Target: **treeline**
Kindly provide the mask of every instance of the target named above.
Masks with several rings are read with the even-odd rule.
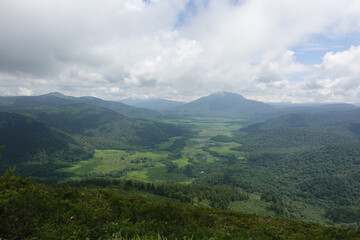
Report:
[[[246,155],[248,161],[249,167],[245,169],[241,164],[235,164],[232,170],[226,171],[230,175],[235,176],[239,179],[244,180],[256,177],[258,180],[255,185],[262,190],[269,189],[279,195],[284,196],[290,199],[301,201],[314,205],[320,206],[326,213],[323,218],[331,224],[341,224],[342,227],[358,229],[360,220],[359,215],[351,213],[354,209],[358,209],[360,205],[360,141],[346,142],[348,143],[329,144],[322,146],[318,146],[295,148],[285,148],[281,150],[278,148],[266,150],[263,148],[257,148],[255,144]],[[276,204],[276,207],[281,207],[281,205]],[[285,212],[288,206],[284,206]],[[274,210],[282,210],[275,208],[274,204]],[[278,144],[276,142],[268,144]]]
[[[122,194],[100,190],[90,190],[67,186],[51,187],[46,185],[33,183],[29,180],[14,176],[10,171],[0,178],[0,239],[116,239],[120,240],[127,239],[262,239],[266,240],[275,239],[291,239],[295,240],[310,239],[324,240],[329,239],[360,239],[360,233],[301,222],[293,220],[243,214],[234,212],[201,207],[191,206],[170,201],[161,201],[147,198],[133,197]]]
[[[106,188],[114,186],[118,189],[125,190],[138,190],[148,192],[153,194],[178,200],[184,203],[189,203],[197,205],[200,201],[207,200],[210,202],[210,206],[214,208],[227,209],[231,201],[237,201],[248,200],[249,196],[244,191],[239,188],[224,184],[218,185],[211,185],[198,183],[196,184],[162,183],[164,184],[146,182],[127,179],[92,178],[91,179],[87,179],[69,182],[67,184],[80,187],[95,186]]]
[[[239,151],[282,151],[290,149],[297,149],[328,145],[329,144],[338,144],[356,141],[360,138],[348,129],[342,126],[311,126],[307,127],[278,127],[270,129],[258,130],[251,132],[245,136],[239,137],[236,141],[244,145],[238,148]]]
[[[210,139],[214,141],[223,142],[232,142],[233,140],[233,138],[225,135],[217,135],[210,138]]]

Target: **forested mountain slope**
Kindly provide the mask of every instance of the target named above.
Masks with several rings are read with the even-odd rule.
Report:
[[[163,115],[156,111],[152,110],[139,106],[132,106],[124,104],[120,102],[114,101],[106,101],[98,98],[92,97],[79,97],[81,98],[77,98],[77,100],[85,103],[105,108],[109,109],[122,114],[123,115],[135,118],[149,119],[154,120],[159,119],[163,117]]]
[[[9,239],[61,239],[93,239],[199,239],[316,239],[320,240],[331,239],[360,239],[360,234],[356,232],[326,227],[314,224],[305,223],[292,220],[244,214],[201,207],[195,207],[183,204],[152,198],[146,198],[119,193],[63,186],[59,187],[50,187],[45,185],[33,183],[15,176],[9,172],[0,178],[0,213],[0,238]]]
[[[355,108],[350,110],[335,112],[332,111],[327,113],[319,114],[300,113],[285,115],[267,120],[266,122],[254,124],[240,130],[248,134],[241,137],[239,141],[248,149],[265,149],[272,150],[288,148],[307,147],[323,146],[324,145],[351,142],[360,140],[360,108]]]
[[[177,135],[182,133],[181,129],[169,124],[155,122],[153,121],[129,118],[111,110],[82,103],[64,105],[57,107],[42,109],[36,109],[30,112],[40,119],[57,128],[67,132],[77,134],[83,136],[97,148],[127,148],[143,146],[150,146],[165,140],[169,137]]]
[[[82,103],[64,104],[58,106],[27,107],[21,109],[20,113],[0,112],[0,139],[1,145],[5,145],[4,150],[4,157],[0,161],[0,169],[4,170],[10,166],[17,166],[20,174],[24,176],[36,176],[46,180],[59,178],[60,179],[67,174],[55,171],[77,161],[89,159],[93,154],[95,149],[146,149],[171,137],[186,134],[186,131],[173,125],[146,120],[129,118],[111,110]]]
[[[52,178],[56,178],[55,170],[74,162],[87,159],[92,156],[93,152],[92,147],[87,142],[80,138],[55,128],[48,124],[32,116],[13,113],[0,112],[0,141],[4,148],[2,151],[2,158],[0,158],[0,171],[3,172],[10,167],[14,166],[18,166],[18,173],[24,176],[35,176],[44,177],[51,181]]]
[[[251,125],[241,130],[238,140],[242,145],[233,149],[241,152],[246,151],[247,167],[237,161],[232,167],[231,174],[239,179],[249,182],[262,189],[268,189],[282,196],[286,196],[293,201],[300,201],[319,206],[325,210],[324,216],[329,219],[331,224],[342,223],[353,224],[360,220],[360,203],[359,198],[360,186],[359,182],[360,170],[360,141],[359,120],[360,112],[358,108],[341,112],[329,112],[325,114],[294,114],[281,116],[262,123]]]
[[[122,102],[128,105],[143,108],[145,108],[161,112],[169,110],[175,107],[181,106],[181,105],[185,104],[184,102],[172,101],[173,100],[157,99],[138,100],[134,99],[126,99],[121,101]]]
[[[150,109],[139,108],[127,105],[120,102],[112,101],[108,101],[92,97],[82,97],[78,98],[64,95],[60,93],[50,93],[45,95],[35,96],[28,96],[6,97],[0,97],[0,111],[19,112],[26,111],[33,108],[37,108],[53,106],[59,106],[68,104],[81,103],[87,103],[87,104],[105,108],[112,110],[126,116],[137,118],[150,119],[156,119],[161,118],[161,114],[155,111],[149,110]]]

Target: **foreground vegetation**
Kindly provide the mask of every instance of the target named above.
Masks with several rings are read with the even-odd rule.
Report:
[[[34,183],[29,180],[14,176],[12,171],[8,171],[0,179],[0,238],[7,239],[132,239],[140,238],[145,239],[280,239],[360,239],[360,233],[291,220],[237,213],[229,211],[218,210],[202,207],[196,207],[164,200],[152,198],[147,198],[99,190],[91,190],[66,186],[55,187]]]

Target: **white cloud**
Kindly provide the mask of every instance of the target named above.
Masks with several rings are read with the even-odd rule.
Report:
[[[305,44],[315,35],[323,35],[327,37],[337,37],[360,32],[360,2],[356,0],[307,0],[299,1],[277,0],[245,0],[233,5],[233,1],[209,0],[195,0],[192,5],[197,6],[195,13],[186,14],[186,22],[179,23],[179,14],[184,12],[189,0],[169,1],[113,0],[101,1],[97,0],[55,1],[36,0],[30,2],[15,0],[2,0],[0,5],[0,95],[22,94],[31,89],[33,94],[40,94],[52,91],[59,91],[73,95],[92,95],[105,98],[118,99],[129,97],[160,97],[187,100],[219,90],[235,91],[260,100],[285,101],[332,101],[340,99],[347,101],[356,101],[360,65],[357,46],[340,53],[329,53],[324,56],[323,63],[318,66],[306,66],[298,62],[290,49],[299,44]],[[294,74],[309,74],[303,81],[293,79]]]
[[[18,91],[18,95],[25,96],[29,96],[33,95],[33,91],[30,89],[25,88],[21,87],[20,87]]]
[[[317,65],[312,74],[302,82],[295,86],[303,91],[311,92],[313,94],[312,99],[318,101],[342,101],[355,102],[359,101],[360,83],[360,46],[351,46],[348,50],[337,52],[329,52],[324,56],[321,64]]]

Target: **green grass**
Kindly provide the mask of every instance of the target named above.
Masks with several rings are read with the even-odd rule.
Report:
[[[179,168],[185,167],[185,166],[189,164],[188,158],[186,157],[185,157],[172,161],[177,164]]]
[[[232,131],[234,131],[239,129],[243,126],[239,123],[237,121],[236,123],[230,118],[213,118],[197,117],[193,117],[193,118],[169,120],[165,122],[176,124],[180,124],[178,123],[184,124],[191,125],[195,128],[200,131],[198,136],[202,138],[209,138],[218,135],[225,135],[231,137],[232,135]]]
[[[304,221],[322,224],[323,225],[328,225],[328,222],[324,220],[325,208],[314,205],[312,205],[302,202],[296,201],[292,201],[288,203],[290,212],[290,217]]]
[[[148,168],[138,171],[128,171],[125,177],[128,178],[141,181],[152,182],[173,182],[186,183],[190,183],[193,179],[188,177],[184,174],[183,173],[175,172],[169,173],[166,166],[164,164],[160,163],[156,163],[154,167]]]
[[[239,151],[235,151],[230,148],[233,148],[241,146],[240,144],[232,142],[228,142],[230,143],[218,143],[214,146],[211,146],[209,149],[212,151],[218,152],[220,154],[229,154],[229,153],[237,155],[240,157],[241,153]]]
[[[129,151],[109,149],[103,150],[97,149],[93,158],[88,160],[79,162],[71,167],[62,169],[62,170],[73,174],[72,180],[91,174],[109,174],[121,171],[126,172],[124,177],[149,182],[178,182],[188,183],[194,180],[179,172],[173,172],[169,173],[166,166],[159,161],[166,158],[170,152],[166,150],[180,137],[172,137],[167,141],[157,145],[152,151]],[[221,142],[215,142],[209,139],[218,134],[225,135],[231,137],[233,131],[238,129],[242,126],[239,124],[232,124],[230,119],[194,118],[192,119],[184,119],[167,121],[176,124],[185,124],[193,126],[193,128],[200,131],[193,138],[186,140],[186,146],[182,151],[182,157],[173,161],[180,169],[189,164],[189,159],[195,159],[204,163],[217,161],[220,159],[213,156],[208,152],[204,151],[202,147],[210,147],[211,150],[223,154],[236,154],[239,159],[242,158],[240,153],[230,149],[240,145],[232,142],[225,143]]]
[[[272,216],[274,216],[274,212],[270,211],[266,209],[270,204],[265,202],[265,201],[260,200],[260,195],[256,194],[250,194],[249,196],[249,200],[243,201],[239,201],[231,202],[229,206],[229,209],[234,211],[246,213],[253,213],[261,215]]]
[[[81,176],[85,174],[89,174],[93,173],[104,174],[124,170],[142,168],[150,161],[156,162],[168,156],[166,152],[128,152],[121,150],[107,150],[96,150],[94,157],[90,159],[85,161],[81,161],[73,166],[69,168],[64,168],[63,170],[71,173],[77,176]]]

